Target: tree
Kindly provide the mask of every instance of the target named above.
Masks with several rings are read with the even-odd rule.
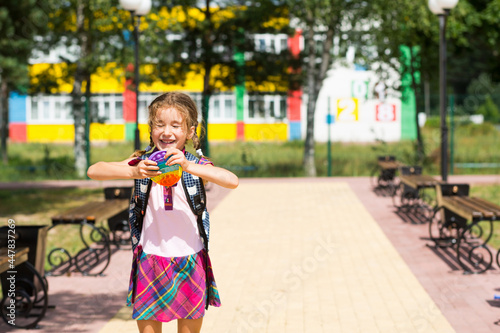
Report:
[[[422,85],[430,82],[437,90],[439,67],[439,26],[438,19],[429,9],[426,0],[392,2],[384,0],[371,2],[370,11],[369,44],[363,49],[371,65],[378,63],[380,69],[391,68],[400,72],[402,79],[409,78],[414,94],[422,96]],[[447,19],[447,73],[449,93],[464,94],[469,84],[483,72],[490,72],[499,79],[499,52],[500,38],[498,34],[498,8],[500,8],[500,1],[460,0]],[[421,163],[425,156],[422,136],[417,125],[417,161]],[[459,98],[458,104],[466,103],[468,99]],[[416,103],[417,110],[421,109],[418,97]],[[471,114],[477,110],[469,110]],[[402,52],[405,45],[406,52]]]
[[[154,27],[146,32],[148,44],[160,51],[153,52],[154,72],[150,74],[150,79],[158,79],[164,82],[180,83],[186,80],[186,74],[193,71],[203,74],[202,110],[205,139],[202,143],[203,151],[208,154],[207,125],[209,109],[209,100],[214,91],[222,87],[231,88],[244,79],[257,85],[263,82],[271,82],[285,90],[288,85],[287,75],[288,61],[287,54],[276,54],[267,50],[256,50],[252,34],[259,32],[289,32],[288,10],[278,1],[219,1],[207,0],[203,2],[191,0],[189,1],[162,1],[159,10],[166,17],[170,18],[167,24],[160,20],[154,22]],[[174,33],[182,38],[170,42],[164,38],[164,34]],[[237,54],[244,55],[244,59],[238,58]],[[168,48],[171,52],[162,52]]]
[[[123,22],[127,19],[128,14],[124,11],[117,11],[117,1],[51,0],[46,3],[49,32],[43,36],[38,47],[48,53],[53,48],[64,48],[65,52],[61,59],[65,66],[64,76],[57,79],[72,83],[72,110],[75,132],[74,148],[75,160],[75,168],[79,177],[84,177],[89,163],[87,153],[89,148],[88,141],[89,116],[86,112],[84,97],[89,101],[91,91],[90,78],[97,68],[116,60],[123,46],[118,42],[124,28]],[[31,92],[43,92],[50,93],[58,87],[54,75],[50,74],[54,66],[50,66],[38,78],[39,85],[31,85]]]
[[[470,84],[474,79],[478,79],[482,73],[489,73],[493,82],[500,82],[500,42],[498,15],[500,8],[500,0],[493,0],[489,1],[479,0],[461,0],[451,13],[447,26],[447,34],[449,39],[448,46],[448,76],[450,85],[455,93],[461,95],[466,93]],[[476,110],[468,110],[470,114]]]
[[[366,57],[371,65],[375,65],[381,76],[388,71],[399,72],[402,81],[407,81],[416,95],[420,94],[422,86],[421,78],[428,80],[436,77],[434,73],[438,73],[438,46],[436,36],[437,31],[436,18],[430,11],[425,0],[413,1],[390,2],[383,0],[373,3],[371,10],[371,19],[369,27],[370,43],[367,47],[361,49],[370,53]],[[423,140],[419,126],[416,125],[417,148],[416,157],[417,163],[422,163],[425,157]],[[419,110],[419,100],[415,98],[416,109]],[[418,125],[418,112],[416,112],[414,122]],[[398,84],[395,89],[404,89],[404,85]],[[402,91],[403,98],[407,98],[407,91]]]
[[[307,101],[306,136],[304,150],[303,164],[306,175],[312,177],[316,176],[315,155],[314,124],[315,110],[318,97],[328,70],[330,69],[334,60],[332,52],[333,38],[345,32],[346,28],[356,26],[355,22],[359,19],[366,2],[355,0],[350,1],[334,0],[327,1],[321,0],[288,0],[287,2],[294,17],[299,20],[299,27],[303,30],[306,51],[303,59],[306,78]],[[315,38],[320,37],[323,42],[319,48]]]
[[[21,0],[17,1],[4,1],[0,6],[0,119],[1,149],[2,159],[4,164],[8,164],[7,147],[7,141],[9,130],[9,100],[10,92],[14,91],[25,93],[29,84],[28,75],[28,60],[32,52],[34,44],[34,37],[42,33],[46,27],[39,22],[44,22],[45,16],[39,1],[33,0]]]

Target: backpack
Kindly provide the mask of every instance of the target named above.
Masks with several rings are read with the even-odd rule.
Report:
[[[200,235],[203,241],[205,250],[208,252],[209,234],[210,228],[209,215],[206,206],[206,192],[202,180],[198,177],[184,171],[183,170],[181,179],[187,200],[194,215],[197,216],[197,223]],[[134,251],[140,240],[144,215],[146,211],[148,201],[152,183],[151,179],[147,178],[143,179],[134,179],[134,187],[129,208],[129,225],[131,234],[132,250]],[[187,160],[199,163],[199,159],[190,153],[186,151],[185,154]],[[150,154],[146,154],[140,157],[142,159],[148,158]]]

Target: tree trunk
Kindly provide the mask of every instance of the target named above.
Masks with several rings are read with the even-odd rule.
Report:
[[[8,126],[9,122],[9,92],[6,80],[1,80],[0,87],[0,116],[1,148],[2,160],[4,165],[8,165],[8,159],[7,142],[9,134]]]
[[[315,112],[318,96],[331,64],[331,55],[330,51],[333,44],[334,28],[335,24],[328,28],[322,50],[320,67],[317,70],[316,59],[316,44],[314,40],[314,21],[311,16],[311,23],[308,27],[306,32],[308,48],[307,79],[308,94],[306,128],[306,137],[304,149],[304,154],[303,165],[306,177],[315,177],[317,174],[315,163],[315,147],[314,132]]]
[[[316,90],[316,57],[314,35],[314,30],[312,26],[308,26],[306,31],[308,50],[307,77],[308,103],[307,101],[306,133],[306,136],[304,148],[304,152],[303,165],[306,177],[316,177],[315,154],[314,125],[314,117],[317,97]]]
[[[86,77],[86,69],[83,61],[80,60],[77,65],[74,80],[72,94],[71,92],[75,134],[74,148],[75,160],[75,168],[78,176],[83,178],[85,176],[87,165],[85,127],[86,129],[85,118],[85,109],[83,99],[82,85]],[[84,11],[85,5],[83,0],[77,2],[76,19],[78,34],[81,50],[81,59],[85,59],[88,55],[87,44],[87,37],[84,25],[85,18]]]

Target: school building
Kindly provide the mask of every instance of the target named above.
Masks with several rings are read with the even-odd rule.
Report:
[[[318,142],[327,140],[351,142],[369,142],[377,140],[395,141],[415,138],[415,106],[413,93],[408,88],[404,99],[400,93],[389,88],[396,81],[400,80],[398,73],[394,73],[389,82],[380,80],[375,73],[356,65],[348,50],[342,65],[336,64],[331,68],[325,81],[316,106],[315,123],[315,137]],[[243,86],[213,94],[210,99],[208,122],[208,141],[276,141],[299,140],[305,138],[307,95],[301,90],[280,91],[275,87],[261,87],[258,94],[248,93]],[[9,103],[9,137],[12,142],[74,142],[74,131],[70,93],[72,88],[70,84],[61,82],[58,90],[52,94],[28,95],[11,94]],[[133,82],[125,80],[125,75],[116,75],[121,72],[115,68],[115,64],[109,64],[91,76],[92,95],[90,109],[96,121],[90,124],[90,141],[116,141],[133,140],[136,118],[135,93],[127,88]],[[189,74],[184,86],[168,85],[158,81],[148,85],[141,82],[139,89],[139,125],[142,142],[149,141],[147,122],[147,105],[159,94],[174,90],[181,90],[189,93],[200,107],[203,76],[194,72]],[[303,48],[304,42],[300,31],[292,37],[281,34],[270,34],[254,35],[258,47],[279,52],[286,47],[297,55]],[[42,61],[30,66],[32,76],[49,66]],[[65,64],[58,64],[57,70],[63,70]],[[149,65],[143,65],[140,70],[146,72]]]

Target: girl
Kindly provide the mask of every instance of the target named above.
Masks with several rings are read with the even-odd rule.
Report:
[[[133,307],[133,318],[137,320],[140,333],[161,333],[162,322],[177,320],[178,332],[189,333],[200,332],[205,311],[205,305],[220,306],[220,301],[208,257],[208,214],[205,208],[203,182],[209,181],[224,187],[233,189],[238,186],[238,177],[231,172],[222,168],[214,167],[210,161],[202,157],[196,132],[198,115],[195,103],[187,94],[176,92],[170,92],[157,97],[149,106],[150,147],[145,151],[136,152],[132,157],[120,162],[99,162],[89,167],[87,174],[91,178],[97,180],[122,179],[135,179],[135,191],[131,201],[130,222],[134,252],[128,299],[128,305]],[[147,159],[151,153],[166,150],[165,156],[170,156],[167,165],[179,164],[183,170],[182,180],[168,188],[152,182],[149,178],[161,174],[156,162]],[[185,150],[186,142],[191,139],[200,156],[199,160]]]

